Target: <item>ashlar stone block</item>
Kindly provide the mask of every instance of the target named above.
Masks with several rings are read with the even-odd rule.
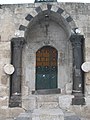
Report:
[[[61,95],[63,96],[59,96],[59,104],[60,108],[68,110],[66,109],[69,109],[72,102],[72,98],[74,98],[74,96],[72,95]]]
[[[64,120],[64,115],[61,109],[35,109],[32,114],[32,120]]]
[[[67,94],[71,94],[72,92],[72,83],[67,83],[66,86],[66,92]]]
[[[6,87],[2,85],[0,85],[0,96],[8,96],[8,91],[7,87]]]
[[[58,9],[59,8],[53,5],[51,9],[52,11],[57,12]]]
[[[89,85],[90,85],[90,72],[89,72],[85,74],[86,84]]]
[[[0,107],[7,106],[8,106],[8,104],[9,100],[7,96],[3,97],[0,97]]]
[[[47,10],[47,5],[45,4],[41,6],[42,11]]]
[[[4,75],[2,75],[1,78],[1,84],[3,85],[7,85],[9,77],[10,76]]]
[[[6,51],[4,50],[10,50],[10,44],[12,43],[8,42],[0,42],[0,51],[4,51],[2,50]],[[3,53],[2,52],[2,54],[3,54]]]
[[[32,110],[36,108],[36,98],[32,96],[28,97],[30,96],[26,97],[22,99],[22,107],[27,110]]]
[[[90,106],[90,95],[86,97],[85,98],[86,104],[89,108]]]
[[[50,109],[54,108],[58,108],[59,106],[58,102],[38,102],[37,104],[37,108],[39,108],[46,109],[46,108]]]

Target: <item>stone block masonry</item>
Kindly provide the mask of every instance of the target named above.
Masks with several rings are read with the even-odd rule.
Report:
[[[82,90],[83,88],[83,94],[85,98],[85,106],[77,106],[72,105],[72,101],[73,95],[72,96],[73,83],[79,82],[80,75],[75,65],[74,69],[77,70],[75,74],[75,81],[73,82],[73,48],[70,41],[70,36],[74,34],[76,27],[81,31],[80,35],[83,35],[85,40],[83,46],[80,44],[82,48],[84,57],[84,62],[90,62],[90,3],[62,3],[56,2],[54,3],[39,3],[7,5],[1,5],[0,8],[0,115],[1,119],[13,119],[17,117],[20,113],[24,113],[29,110],[33,111],[32,118],[33,120],[42,119],[57,120],[59,119],[64,120],[64,114],[61,109],[66,109],[68,111],[72,111],[81,116],[86,118],[86,114],[89,118],[90,108],[90,72],[84,73],[84,77],[83,84],[77,84],[77,86],[74,86],[75,90]],[[35,91],[36,77],[36,51],[44,46],[52,46],[56,48],[58,52],[58,70],[57,81],[58,87],[61,91],[61,93],[57,94],[58,98],[52,95],[47,97],[46,95],[43,97],[39,95],[32,95],[32,91]],[[17,38],[21,38],[25,39],[25,42],[21,52],[22,53],[21,57],[17,52],[18,55],[16,57],[20,60],[15,59],[17,69],[13,75],[16,75],[11,83],[11,76],[6,74],[4,71],[4,67],[6,64],[10,64],[12,60],[11,55],[12,57],[11,40],[13,39],[17,40]],[[14,105],[11,109],[9,105],[12,87],[12,83],[14,89],[12,94],[17,92],[17,86],[20,93],[20,106],[16,107]],[[21,48],[17,44],[17,48],[15,45],[15,50]],[[48,114],[47,108],[50,109],[50,114]],[[74,49],[75,51],[81,47],[77,45],[77,49]],[[19,69],[17,64],[21,65]],[[77,57],[74,59],[77,61]],[[22,64],[18,64],[22,61]],[[58,107],[62,108],[58,110]],[[13,54],[16,55],[16,52]],[[19,81],[19,85],[18,82],[16,82]],[[15,86],[16,83],[16,88]],[[15,103],[15,98],[14,101]],[[79,74],[79,78],[78,77]],[[80,88],[81,85],[81,89]]]

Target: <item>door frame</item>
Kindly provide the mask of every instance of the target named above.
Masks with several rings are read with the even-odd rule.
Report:
[[[55,72],[53,72],[53,74],[56,73],[55,76],[56,81],[52,81],[54,82],[56,82],[54,86],[56,87],[52,88],[54,87],[50,85],[52,85],[50,80],[49,82],[48,80],[49,87],[51,88],[47,88],[46,89],[56,89],[58,85],[58,79],[57,81],[58,77],[58,52],[56,48],[51,46],[47,46],[49,45],[45,46],[44,46],[40,48],[36,51],[36,64],[35,68],[36,72],[35,77],[35,90],[39,90],[37,84],[37,53],[38,51],[47,49],[48,50],[49,48],[50,51],[49,50],[50,55],[53,53],[50,53],[54,51],[55,53],[56,51],[56,56],[55,63],[56,61],[56,66],[51,65],[53,66],[50,70],[49,72],[51,73],[52,72],[51,69],[54,71],[55,70]],[[54,62],[52,61],[48,60],[50,61],[48,62]],[[42,90],[45,89],[44,87],[43,89],[42,87]],[[46,65],[45,67],[47,67]],[[50,57],[51,56],[49,56],[49,57]],[[53,58],[54,58],[54,57],[53,56]],[[46,74],[46,73],[45,72],[45,74]],[[50,74],[49,73],[49,75],[50,75]]]

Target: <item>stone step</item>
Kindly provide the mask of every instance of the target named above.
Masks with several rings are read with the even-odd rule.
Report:
[[[61,109],[35,109],[32,114],[32,120],[64,120],[64,115]]]
[[[81,120],[90,120],[90,118],[85,118],[87,117],[83,118],[81,116]]]
[[[90,119],[84,118],[79,117],[81,116],[78,117],[74,112],[60,109],[61,108],[49,109],[43,109],[45,108],[41,109],[40,108],[38,109],[34,109],[32,112],[31,110],[24,112],[26,113],[22,113],[15,119],[13,120],[90,120]]]
[[[54,108],[59,108],[59,103],[57,102],[38,102],[37,105],[37,109],[41,108],[44,109],[48,109],[46,108],[50,109],[54,109],[52,108],[56,109]]]
[[[60,107],[62,109],[68,109],[72,103],[72,98],[75,96],[71,95],[62,95],[58,94],[56,95],[40,95],[36,97],[37,107],[38,108],[50,108],[48,109],[55,108],[53,109],[58,108]]]
[[[40,90],[32,91],[32,94],[38,95],[42,95],[53,94],[60,94],[61,93],[61,89],[57,88],[53,89],[44,89]]]
[[[63,118],[65,119],[63,120],[82,120],[77,116],[67,116]]]
[[[59,99],[58,99],[60,95],[38,95],[36,96],[37,102],[58,102]]]
[[[4,118],[0,117],[0,120],[14,120],[14,118]]]
[[[27,110],[40,109],[38,108],[47,109],[51,109],[51,108],[55,109],[56,108],[67,109],[71,106],[72,102],[73,95],[65,95],[55,94],[57,95],[53,94],[51,95],[33,95],[29,97],[26,99],[27,98],[21,100],[25,102],[22,103],[24,103],[23,108],[25,108]]]
[[[41,109],[45,108],[44,109],[48,108],[49,109],[54,108],[58,108],[59,106],[59,97],[56,95],[39,95],[39,97],[38,95],[36,99],[37,103],[37,108],[43,108]]]
[[[14,120],[64,120],[64,115],[61,109],[34,109],[31,113],[31,111],[23,113],[22,113]]]
[[[32,114],[29,110],[29,112],[22,113],[14,120],[32,120]]]
[[[81,120],[80,117],[77,116],[74,112],[68,111],[63,111],[64,113],[64,120]]]

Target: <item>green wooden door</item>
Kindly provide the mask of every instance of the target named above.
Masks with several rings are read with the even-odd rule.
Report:
[[[43,89],[52,89],[57,88],[57,60],[58,54],[56,49],[52,47],[48,46],[45,46],[43,47],[36,52],[36,90]]]

